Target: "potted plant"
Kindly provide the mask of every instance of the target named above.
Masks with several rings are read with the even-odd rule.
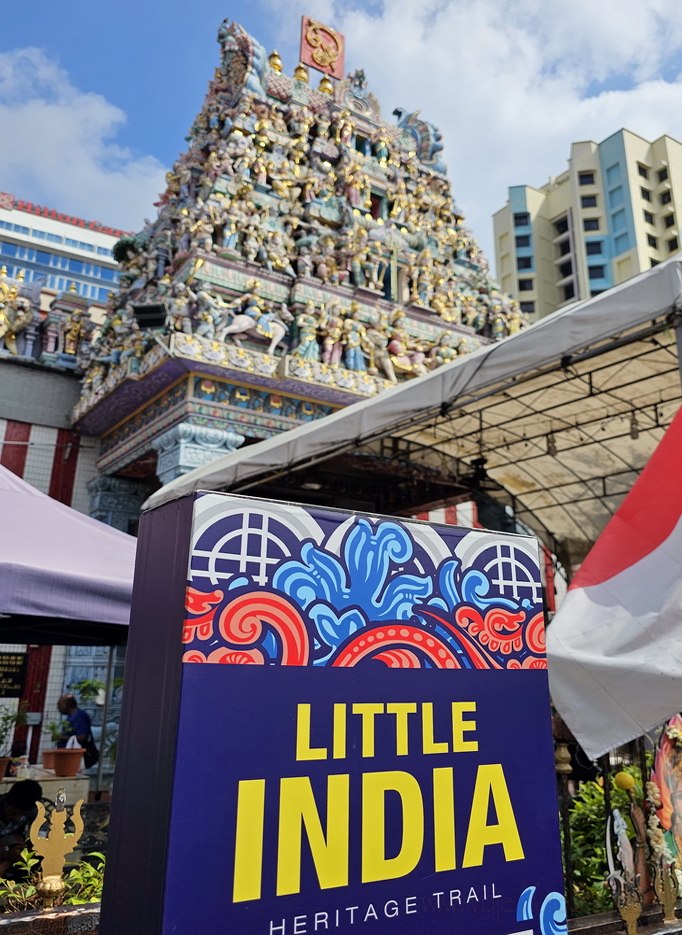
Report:
[[[53,757],[53,768],[56,776],[65,777],[69,777],[76,776],[80,768],[84,750],[78,745],[70,747],[59,748],[52,751]]]
[[[11,750],[13,739],[14,731],[17,726],[25,725],[27,721],[26,710],[25,704],[21,704],[15,709],[6,705],[0,707],[0,779],[5,777],[11,758]]]
[[[57,721],[52,721],[46,725],[44,732],[48,732],[55,747],[52,749],[42,751],[42,761],[44,769],[54,769],[54,753],[58,742],[69,734],[70,728],[69,722],[65,719]]]

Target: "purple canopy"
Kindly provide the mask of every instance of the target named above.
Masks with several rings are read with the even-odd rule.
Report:
[[[127,635],[136,545],[135,538],[78,512],[40,492],[0,465],[0,638],[2,642],[83,644],[107,644],[124,642]]]

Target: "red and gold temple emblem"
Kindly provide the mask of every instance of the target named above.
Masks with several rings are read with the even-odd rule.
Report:
[[[325,73],[336,79],[341,79],[344,75],[344,65],[345,37],[330,27],[326,26],[311,18],[303,15],[301,30],[301,43],[300,62]]]

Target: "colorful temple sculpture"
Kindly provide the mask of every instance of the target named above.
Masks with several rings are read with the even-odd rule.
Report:
[[[495,289],[486,263],[455,204],[440,156],[440,132],[417,115],[395,109],[392,122],[385,122],[361,70],[335,83],[325,74],[314,88],[304,64],[286,76],[278,52],[269,54],[237,24],[226,20],[219,29],[220,59],[203,106],[187,136],[189,146],[173,165],[158,204],[158,217],[135,236],[123,237],[113,250],[121,268],[120,291],[111,295],[105,318],[86,344],[75,333],[87,326],[71,314],[64,341],[77,348],[84,378],[73,420],[80,433],[101,438],[100,473],[157,485],[242,445],[323,416],[349,403],[374,395],[520,329],[525,324],[516,303]]]

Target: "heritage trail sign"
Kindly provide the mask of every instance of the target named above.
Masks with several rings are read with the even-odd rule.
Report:
[[[472,935],[553,935],[566,931],[537,546],[532,538],[199,492],[143,515],[136,573],[119,759],[101,925],[102,935],[118,932],[191,935],[199,923],[203,935],[306,935],[323,932],[410,935],[459,931]]]

